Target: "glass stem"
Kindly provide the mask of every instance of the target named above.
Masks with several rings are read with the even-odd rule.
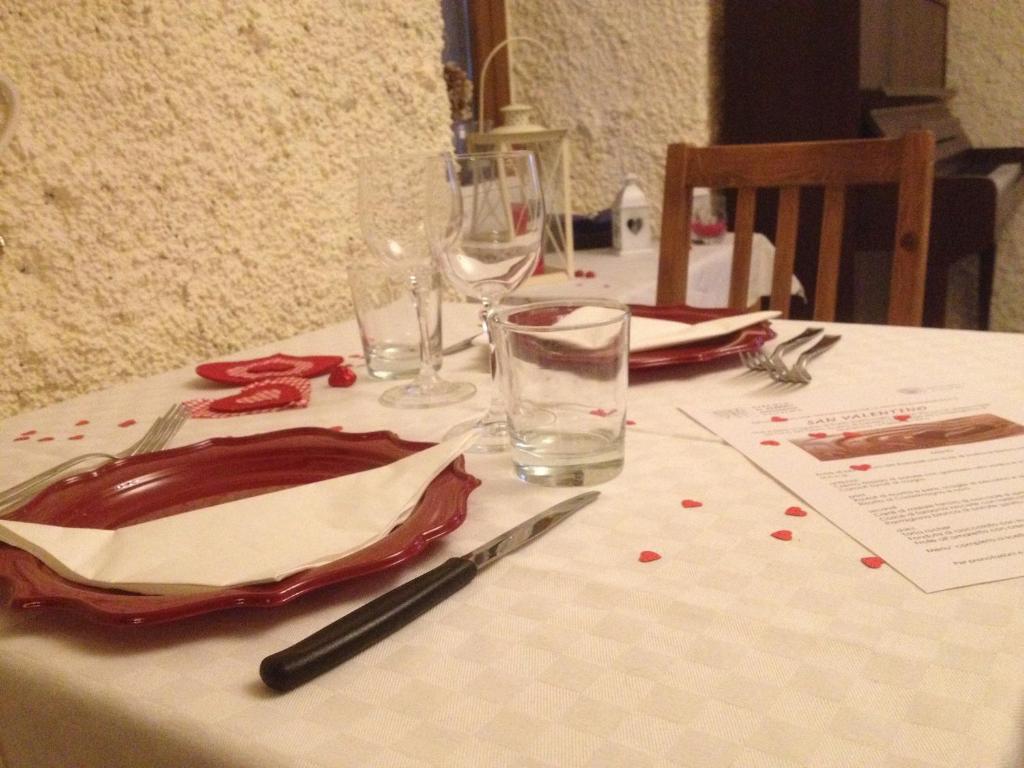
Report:
[[[506,411],[501,389],[498,385],[498,369],[496,355],[496,327],[494,322],[495,308],[489,299],[483,297],[481,315],[482,323],[487,335],[489,352],[489,370],[491,378],[491,394],[490,403],[487,411],[481,419],[482,424],[498,423],[506,421]]]
[[[413,273],[409,279],[413,305],[417,318],[419,329],[419,340],[420,362],[419,372],[416,381],[416,386],[422,389],[429,389],[437,380],[437,374],[431,358],[430,333],[428,309],[425,304],[423,282],[420,275]]]

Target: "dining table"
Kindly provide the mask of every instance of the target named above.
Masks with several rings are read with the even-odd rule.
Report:
[[[745,367],[736,351],[634,371],[630,376],[624,469],[618,477],[595,487],[601,497],[535,541],[495,563],[468,585],[389,637],[287,694],[270,689],[259,679],[260,662],[396,586],[472,549],[580,489],[528,485],[515,477],[508,453],[463,455],[465,471],[481,482],[469,492],[464,520],[397,562],[272,603],[225,605],[199,614],[116,620],[77,605],[42,600],[0,608],[0,766],[315,768],[655,766],[812,768],[980,766],[1008,768],[1024,764],[1024,579],[1010,579],[926,594],[893,568],[865,568],[867,548],[684,411],[712,400],[758,406],[835,391],[982,379],[1024,396],[1024,335],[1006,333],[833,323],[819,324],[842,341],[811,364],[811,383],[784,387]],[[441,376],[476,383],[477,395],[457,405],[413,410],[386,409],[377,398],[390,384],[367,376],[355,322],[347,319],[312,331],[220,356],[220,360],[249,360],[271,355],[341,355],[357,375],[349,386],[331,386],[326,376],[311,378],[306,406],[188,419],[169,445],[171,451],[206,441],[312,427],[347,434],[389,431],[406,441],[437,442],[451,426],[483,411],[492,392],[485,348],[474,346],[444,358]],[[0,485],[7,487],[79,452],[123,449],[172,403],[216,398],[234,390],[196,375],[197,361],[9,417],[0,424]],[[445,306],[445,342],[455,341],[476,329],[478,306],[451,302]],[[807,327],[808,321],[775,319],[760,340],[768,348]],[[782,522],[794,532],[790,541],[769,536]],[[780,516],[796,504],[808,512],[799,519]],[[231,473],[212,461],[201,473]]]

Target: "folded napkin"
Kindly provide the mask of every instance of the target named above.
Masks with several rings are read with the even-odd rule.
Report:
[[[782,313],[774,310],[769,310],[722,317],[694,324],[689,324],[673,320],[631,316],[629,350],[635,352],[681,345],[723,336],[777,317]],[[544,331],[544,338],[570,340],[581,346],[595,348],[602,347],[610,341],[614,331],[606,327],[597,326],[593,328],[578,330],[563,335],[555,331]],[[599,307],[583,306],[558,319],[550,328],[555,329],[563,325],[579,326],[607,320],[607,311]],[[473,343],[486,344],[486,336],[482,333]]]
[[[32,553],[64,578],[86,584],[150,594],[184,594],[241,585],[277,581],[299,571],[331,562],[380,539],[407,517],[432,480],[477,437],[472,432],[375,469],[220,504],[113,530],[74,528],[0,519],[0,541]]]
[[[770,310],[723,317],[697,323],[693,325],[674,321],[634,316],[631,318],[630,351],[635,352],[696,342],[722,336],[777,317],[782,313],[778,311]]]

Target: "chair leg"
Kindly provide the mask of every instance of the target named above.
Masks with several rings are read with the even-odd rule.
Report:
[[[989,330],[991,302],[993,287],[996,251],[995,246],[982,250],[978,255],[978,321],[980,330]]]
[[[943,259],[938,263],[929,264],[926,279],[924,310],[922,324],[925,327],[944,328],[946,319],[946,303],[948,296],[948,281],[951,265]]]

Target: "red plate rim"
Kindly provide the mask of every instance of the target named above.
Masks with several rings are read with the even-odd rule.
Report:
[[[12,519],[111,528],[177,513],[228,496],[251,495],[254,490],[287,487],[386,464],[435,444],[403,440],[391,431],[349,433],[314,427],[302,427],[241,437],[217,437],[183,447],[117,460],[95,470],[59,481],[8,517]],[[430,542],[453,531],[465,520],[468,496],[481,482],[466,472],[461,455],[433,480],[407,520],[377,542],[329,564],[306,570],[275,583],[231,588],[188,595],[145,595],[93,587],[63,579],[30,553],[0,543],[0,583],[9,590],[7,605],[20,609],[56,609],[80,613],[98,622],[134,626],[155,624],[232,608],[274,608],[311,591],[389,568],[418,556]],[[213,463],[224,470],[230,462],[234,472],[210,471]],[[133,494],[130,509],[126,504],[127,493]]]

